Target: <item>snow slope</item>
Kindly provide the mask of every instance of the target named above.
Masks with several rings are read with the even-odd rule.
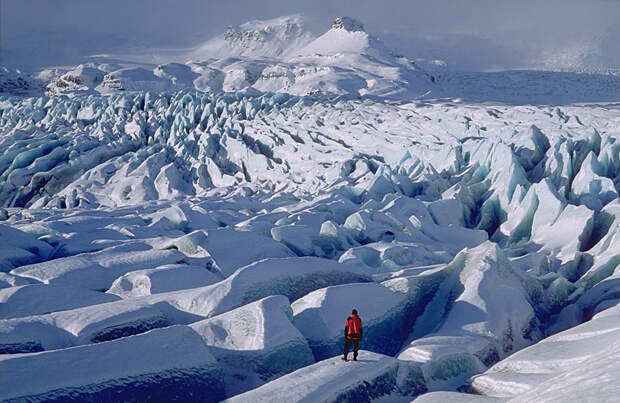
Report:
[[[245,56],[250,58],[286,56],[314,39],[310,33],[305,30],[303,17],[299,15],[292,15],[268,20],[256,20],[247,22],[238,26],[229,26],[224,34],[199,45],[189,53],[189,57],[196,60],[203,60],[211,58],[221,58]]]

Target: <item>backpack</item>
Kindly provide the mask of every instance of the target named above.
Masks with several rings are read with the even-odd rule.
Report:
[[[353,315],[347,319],[347,328],[348,326],[347,338],[355,340],[361,340],[362,326],[361,320],[358,315]]]

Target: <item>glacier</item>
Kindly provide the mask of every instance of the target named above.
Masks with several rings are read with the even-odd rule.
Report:
[[[617,76],[548,72],[462,73],[425,61],[413,61],[395,53],[354,19],[339,17],[323,35],[313,36],[304,30],[300,16],[248,22],[190,50],[187,63],[82,64],[30,77],[3,69],[0,99],[0,382],[3,400],[120,400],[273,401],[284,395],[295,401],[554,401],[570,399],[613,401],[616,395],[618,306],[620,299],[620,116]],[[341,361],[344,322],[353,307],[359,311],[365,329],[358,363]]]

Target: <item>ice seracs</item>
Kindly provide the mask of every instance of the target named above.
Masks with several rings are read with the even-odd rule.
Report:
[[[0,267],[3,272],[7,272],[16,267],[45,260],[54,254],[54,249],[50,244],[33,237],[30,233],[24,232],[3,223],[0,226],[0,235],[2,238],[2,255],[0,258]]]
[[[48,84],[48,96],[20,97],[12,74],[0,77],[0,349],[2,398],[10,399],[149,400],[275,400],[284,395],[291,400],[410,400],[430,390],[419,401],[528,401],[568,399],[612,400],[617,392],[615,332],[620,296],[620,113],[616,101],[618,77],[535,72],[453,73],[397,56],[357,22],[343,17],[318,38],[306,34],[299,18],[290,17],[236,27],[201,50],[218,55],[154,64],[124,61],[53,68],[23,77]],[[341,362],[343,322],[353,308],[359,309],[365,328],[359,362]],[[428,101],[429,92],[449,99]],[[484,395],[455,394],[457,389]],[[571,106],[575,100],[598,102]]]
[[[122,355],[123,343],[148,343],[153,334],[173,335],[189,327],[214,359],[208,378],[218,398],[279,388],[279,379],[339,359],[342,322],[354,304],[366,325],[366,348],[390,355],[371,360],[380,380],[366,385],[354,377],[331,396],[366,394],[412,397],[428,390],[459,388],[514,352],[605,312],[618,302],[618,201],[596,184],[610,182],[617,193],[617,110],[599,106],[521,107],[432,103],[394,104],[367,100],[294,97],[286,94],[200,94],[181,91],[176,93],[139,93],[24,99],[4,98],[1,104],[4,152],[0,158],[3,209],[0,213],[2,276],[0,335],[1,358],[31,368],[46,360],[59,361],[102,354]],[[42,396],[64,388],[71,383],[66,378],[39,388]],[[328,375],[316,379],[308,390],[325,390]],[[137,361],[137,378],[151,384],[144,365]],[[593,122],[599,129],[596,133],[566,117]],[[111,375],[97,384],[106,391],[115,376]],[[177,383],[169,388],[171,395],[185,396]],[[177,367],[181,385],[190,369]],[[165,81],[179,71],[161,69]],[[117,390],[130,391],[136,384],[129,381]],[[166,368],[154,379],[169,379]],[[266,336],[278,328],[282,338]],[[31,396],[15,389],[15,396]]]
[[[48,262],[21,266],[11,271],[13,274],[34,279],[46,284],[79,284],[83,287],[93,290],[107,289],[117,277],[131,271],[149,267],[182,262],[186,255],[174,250],[154,250],[144,244],[128,244],[93,253],[87,257],[79,255],[57,259],[52,263]]]
[[[118,296],[122,298],[132,298],[159,293],[191,288],[196,288],[212,284],[222,279],[221,277],[204,267],[199,266],[177,265],[166,265],[150,269],[138,270],[132,271],[116,279],[106,293]]]
[[[405,347],[398,356],[399,359],[412,361],[420,365],[429,386],[440,387],[458,386],[471,376],[503,357],[540,339],[542,335],[537,316],[538,305],[542,296],[541,288],[534,279],[530,279],[511,267],[510,263],[496,245],[487,242],[477,247],[461,252],[444,270],[450,272],[450,276],[436,292],[414,324],[411,344]]]
[[[27,285],[18,285],[6,288],[0,290],[0,318],[6,319],[17,317],[23,317],[76,308],[84,306],[93,305],[117,300],[116,296],[103,294],[95,291],[86,290],[80,287],[62,286],[50,286],[42,284],[31,284]]]

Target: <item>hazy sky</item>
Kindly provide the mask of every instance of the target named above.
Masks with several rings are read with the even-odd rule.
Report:
[[[519,0],[442,0],[420,1],[416,0],[378,1],[346,0],[205,1],[175,0],[0,0],[0,64],[25,68],[78,63],[84,55],[98,53],[117,53],[129,49],[156,49],[193,46],[223,32],[228,25],[237,25],[252,19],[266,19],[296,13],[307,16],[307,28],[317,35],[328,29],[332,19],[337,16],[347,15],[361,20],[368,31],[383,40],[388,46],[412,57],[444,59],[452,68],[473,70],[524,68],[577,69],[617,69],[620,65],[620,0]]]

